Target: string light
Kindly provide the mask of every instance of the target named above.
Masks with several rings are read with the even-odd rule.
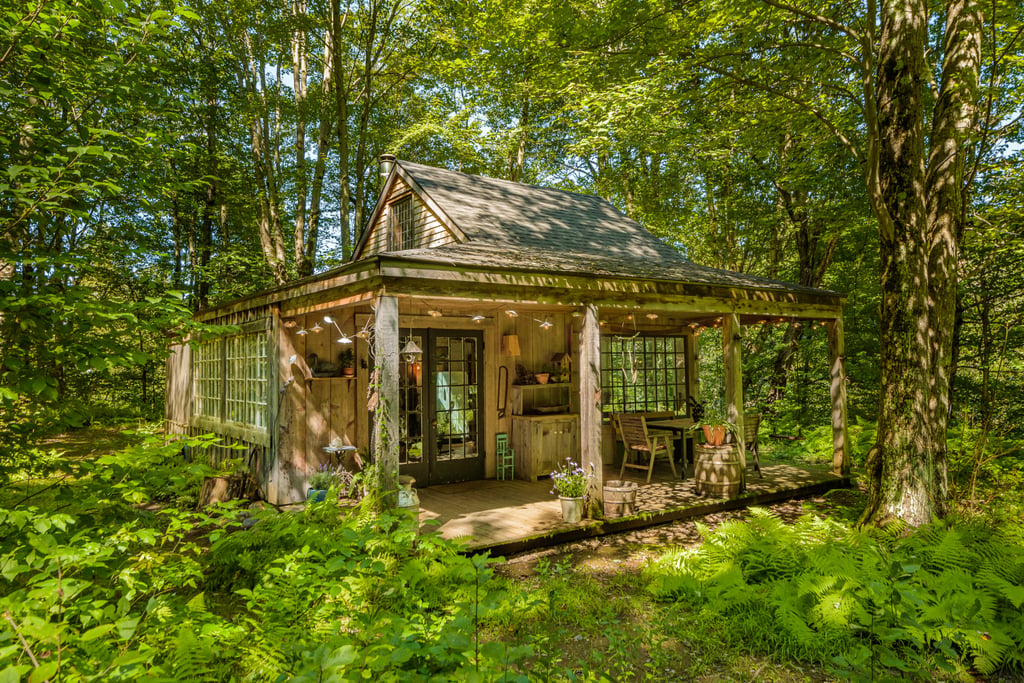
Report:
[[[441,317],[442,313],[438,310],[430,309],[432,310],[428,310],[428,315],[432,317]]]
[[[545,318],[543,321],[538,319],[533,319],[540,324],[539,325],[542,330],[546,330],[550,329],[553,325],[550,321]]]
[[[506,311],[505,309],[505,314],[510,318],[517,318],[519,314],[515,310],[511,309],[507,309]]]
[[[333,324],[341,336],[337,339],[337,343],[345,345],[352,344],[353,342],[351,338],[343,331],[331,315],[324,315],[323,321],[329,324]],[[319,331],[318,325],[314,327],[314,331]]]

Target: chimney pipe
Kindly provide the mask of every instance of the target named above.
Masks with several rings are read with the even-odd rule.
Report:
[[[380,156],[379,161],[379,171],[381,186],[382,190],[395,164],[396,160],[395,155],[386,153]]]

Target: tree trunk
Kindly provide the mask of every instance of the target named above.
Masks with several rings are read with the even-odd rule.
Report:
[[[880,195],[871,202],[887,214],[880,217],[881,321],[880,345],[881,385],[877,441],[867,460],[869,502],[860,521],[877,525],[895,517],[918,526],[946,513],[948,490],[946,467],[946,433],[956,285],[957,229],[962,198],[962,143],[974,101],[980,57],[981,14],[970,0],[959,0],[949,5],[940,93],[934,109],[930,155],[925,159],[925,95],[927,91],[928,6],[924,0],[887,0],[882,4],[878,81],[878,174]]]

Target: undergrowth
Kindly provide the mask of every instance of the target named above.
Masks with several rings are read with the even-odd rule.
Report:
[[[525,680],[516,664],[532,650],[482,639],[486,620],[509,617],[521,598],[508,595],[494,579],[489,559],[462,557],[456,544],[417,534],[407,517],[354,511],[346,514],[330,503],[312,505],[303,513],[260,512],[252,529],[242,529],[246,512],[231,504],[198,511],[174,507],[173,502],[190,498],[204,471],[180,456],[181,445],[151,441],[82,465],[73,484],[62,497],[39,497],[25,504],[0,508],[0,681],[108,681],[149,679],[159,681],[296,680]],[[204,440],[192,440],[191,451],[201,450]]]
[[[864,533],[830,520],[807,515],[789,526],[764,510],[752,509],[749,520],[725,522],[713,531],[699,524],[705,540],[699,547],[666,553],[645,572],[651,594],[659,599],[682,603],[710,618],[722,620],[733,643],[744,643],[776,658],[824,664],[843,679],[866,680],[932,679],[938,675],[969,680],[972,673],[988,674],[1000,670],[1024,673],[1024,540],[1017,526],[1004,531],[976,522],[957,525],[940,521],[914,531]]]

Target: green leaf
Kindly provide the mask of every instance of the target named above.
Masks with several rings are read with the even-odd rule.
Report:
[[[106,635],[112,631],[116,625],[107,623],[89,629],[80,636],[80,640],[83,642],[88,642]]]
[[[40,683],[51,678],[58,668],[59,662],[55,660],[43,664],[33,670],[28,679],[29,683]]]
[[[128,640],[133,636],[138,625],[142,617],[137,616],[135,617],[126,617],[118,621],[116,625],[120,639],[124,640]]]
[[[22,674],[28,671],[32,668],[30,665],[11,665],[0,671],[0,683],[20,683]]]

